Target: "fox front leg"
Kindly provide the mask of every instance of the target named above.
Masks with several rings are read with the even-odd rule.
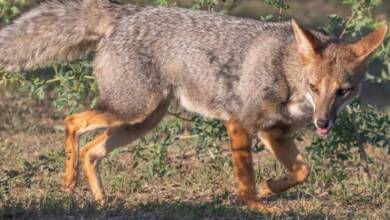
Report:
[[[272,213],[278,211],[274,208],[269,207],[261,202],[257,195],[254,171],[252,159],[252,155],[251,151],[250,140],[247,133],[237,120],[231,120],[227,121],[226,125],[228,133],[231,143],[232,154],[234,170],[234,174],[238,182],[239,188],[239,194],[241,199],[247,204],[249,208],[259,211],[271,212]]]
[[[274,180],[272,179],[262,183],[260,186],[260,195],[265,196],[269,195],[273,193],[279,193],[287,190],[292,187],[302,183],[306,180],[309,175],[309,167],[298,150],[292,138],[288,136],[284,136],[277,134],[280,132],[260,132],[259,137],[263,143],[283,165],[287,168],[288,172],[287,176]]]

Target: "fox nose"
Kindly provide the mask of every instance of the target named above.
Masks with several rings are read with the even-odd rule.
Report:
[[[316,123],[318,128],[324,129],[328,128],[330,124],[330,120],[324,119],[318,119]]]

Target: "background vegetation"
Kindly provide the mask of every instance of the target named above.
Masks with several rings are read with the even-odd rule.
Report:
[[[0,184],[0,218],[59,217],[109,217],[149,219],[245,218],[271,218],[247,210],[239,206],[234,190],[234,181],[225,129],[220,122],[201,118],[183,111],[174,105],[170,108],[171,113],[155,131],[138,142],[113,152],[102,166],[103,178],[108,192],[113,193],[111,203],[106,207],[99,207],[94,203],[83,180],[76,192],[66,193],[59,190],[60,175],[64,158],[62,119],[64,115],[94,106],[96,90],[89,57],[84,60],[65,64],[55,64],[50,67],[30,73],[0,73]],[[387,87],[390,79],[390,37],[373,57],[368,74],[366,94],[375,94],[356,102],[343,113],[332,135],[326,139],[316,139],[309,128],[296,138],[314,170],[306,185],[264,200],[286,210],[282,217],[305,218],[369,218],[386,219],[390,217],[390,167],[388,163],[390,150],[390,117],[385,107],[380,110],[367,104],[374,100],[382,90],[378,89]],[[168,7],[190,7],[196,10],[210,10],[222,13],[270,21],[285,20],[292,16],[302,20],[307,25],[334,35],[354,40],[376,28],[389,14],[389,3],[378,0],[308,1],[293,1],[271,0],[258,1],[232,0],[151,0],[147,1],[130,1],[139,4],[153,4]],[[255,157],[256,170],[259,181],[283,175],[285,171],[263,148],[259,142],[252,146],[257,153]],[[39,1],[17,0],[0,0],[0,22],[5,25],[22,11],[39,3]],[[384,98],[388,96],[388,90],[384,90]],[[84,137],[84,143],[92,138]]]

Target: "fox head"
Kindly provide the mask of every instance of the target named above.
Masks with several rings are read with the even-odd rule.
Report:
[[[306,31],[294,20],[292,20],[292,25],[296,41],[297,51],[302,62],[305,79],[304,88],[306,92],[305,95],[313,106],[314,111],[313,120],[319,135],[324,136],[328,134],[335,123],[338,113],[358,95],[362,87],[363,82],[365,78],[365,61],[382,43],[386,35],[388,29],[387,25],[383,25],[373,32],[367,35],[358,41],[353,43],[338,41],[323,42],[310,32]]]

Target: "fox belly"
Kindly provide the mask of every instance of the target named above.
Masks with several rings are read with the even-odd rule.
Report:
[[[201,99],[200,99],[195,96],[191,96],[186,90],[182,89],[175,90],[175,94],[180,103],[181,106],[187,110],[191,112],[197,113],[203,116],[208,118],[219,119],[225,121],[230,119],[231,118],[231,114],[225,109],[217,104],[213,102],[211,98]]]

